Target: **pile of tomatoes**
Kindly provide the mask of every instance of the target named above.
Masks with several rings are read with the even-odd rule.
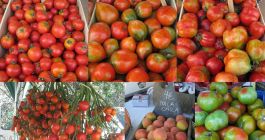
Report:
[[[177,57],[180,61],[178,67],[178,73],[177,77],[178,81],[201,82],[206,82],[210,81],[223,82],[254,81],[265,81],[264,60],[265,62],[265,43],[259,40],[264,36],[265,27],[260,21],[259,23],[260,14],[255,0],[234,0],[236,12],[229,12],[228,3],[214,0],[186,0],[184,3],[184,7],[185,13],[183,14],[181,19],[176,26],[179,37],[176,42]]]
[[[0,43],[2,48],[7,49],[4,58],[0,58],[0,81],[80,81],[88,81],[88,70],[87,66],[88,62],[87,51],[87,44],[83,42],[85,37],[83,31],[85,25],[81,19],[77,5],[76,0],[46,0],[42,2],[39,0],[14,0],[10,5],[13,12],[13,16],[9,17],[7,23],[8,33],[1,37]]]
[[[0,22],[1,22],[5,11],[9,0],[0,0]]]
[[[227,85],[224,83],[211,83],[210,86],[209,91],[204,91],[200,93],[197,99],[197,103],[195,106],[195,140],[203,140],[207,139],[216,140],[222,139],[229,140],[241,139],[239,140],[260,140],[265,138],[265,111],[263,101],[257,98],[257,93],[254,87],[244,87],[236,86],[232,88],[230,92],[228,92]]]
[[[84,122],[80,119],[84,119],[83,114],[89,110],[91,110],[89,102],[85,100],[83,101],[79,101],[78,105],[76,108],[68,103],[65,99],[62,98],[62,94],[57,92],[51,92],[49,91],[41,92],[31,89],[27,95],[26,100],[21,102],[18,111],[17,115],[14,117],[12,130],[16,131],[20,135],[20,139],[24,140],[27,138],[31,139],[50,140],[69,140],[74,137],[78,140],[85,140],[89,138],[96,140],[100,140],[101,136],[101,128],[92,127],[87,121],[85,125],[80,124]],[[116,116],[116,110],[111,107],[106,107],[103,111],[106,117],[106,122],[110,122],[115,114]],[[93,112],[92,115],[93,118]]]
[[[176,81],[176,52],[174,43],[176,36],[175,30],[173,27],[177,17],[177,10],[170,6],[161,6],[160,0],[103,0],[100,2],[96,3],[96,13],[95,11],[96,22],[91,25],[89,34],[88,53],[88,58],[89,64],[88,68],[91,81],[126,81],[131,82],[136,81],[140,81],[144,82],[149,81]]]

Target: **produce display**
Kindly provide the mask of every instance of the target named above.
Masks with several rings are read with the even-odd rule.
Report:
[[[0,22],[1,22],[5,11],[9,0],[0,0]]]
[[[263,101],[257,98],[257,93],[254,87],[248,87],[234,86],[229,92],[226,83],[211,83],[208,91],[204,91],[200,93],[197,99],[197,104],[195,104],[195,139],[198,140],[224,140],[261,140],[265,138],[265,122],[264,118],[265,112]]]
[[[187,119],[182,115],[177,115],[176,118],[167,118],[163,116],[157,116],[153,113],[151,112],[147,114],[142,121],[141,128],[137,129],[136,133],[135,134],[135,139],[138,140],[183,140],[187,140],[188,138],[186,131],[188,130],[189,124]]]
[[[102,0],[96,3],[95,18],[96,21],[91,25],[89,33],[88,52],[88,56],[90,81],[126,81],[131,82],[136,81],[140,81],[144,82],[149,81],[176,81],[176,52],[174,43],[176,36],[175,29],[173,28],[177,17],[177,10],[170,6],[162,6],[160,0],[114,0]]]
[[[84,89],[91,90],[89,84],[80,85],[82,90],[78,90],[74,94],[74,96],[66,92],[65,87],[59,84],[55,86],[52,84],[46,84],[45,90],[42,90],[36,86],[29,90],[25,100],[21,101],[20,105],[17,111],[17,113],[13,120],[13,126],[12,130],[17,132],[20,137],[20,140],[26,140],[26,138],[31,140],[35,139],[42,140],[69,140],[73,139],[78,140],[85,140],[89,139],[94,140],[100,140],[102,132],[108,127],[107,123],[111,122],[113,117],[116,115],[116,110],[106,104],[102,104],[101,98],[102,98],[99,94],[95,93],[88,94],[84,94]],[[122,138],[123,134],[120,134],[116,137]]]
[[[87,45],[84,41],[85,37],[83,30],[85,25],[80,16],[76,0],[46,0],[42,3],[41,0],[13,0],[10,5],[13,15],[8,18],[7,25],[8,32],[2,36],[0,42],[2,48],[7,49],[4,57],[0,59],[0,81],[46,81],[44,82],[60,81],[64,82],[69,81],[88,81],[88,68]]]
[[[176,44],[177,57],[179,61],[177,77],[178,81],[195,82],[207,82],[212,81],[219,82],[258,81],[265,81],[264,63],[265,59],[265,43],[261,39],[264,35],[264,25],[260,21],[260,12],[256,5],[256,0],[234,0],[235,8],[235,12],[230,12],[226,2],[211,0],[185,0],[183,5],[184,7],[184,12],[180,20],[176,26],[179,38],[177,39]]]

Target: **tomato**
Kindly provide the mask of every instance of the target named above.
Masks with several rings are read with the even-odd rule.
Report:
[[[50,19],[48,14],[50,14],[45,11],[37,11],[36,14],[36,19],[38,22],[43,21],[48,21],[46,20]]]
[[[160,23],[164,26],[168,26],[172,25],[175,21],[177,17],[177,12],[173,7],[169,6],[164,6],[162,7],[161,7],[157,10],[156,17]]]
[[[126,81],[129,82],[145,82],[149,81],[149,76],[144,69],[140,68],[135,68],[131,70],[130,70],[126,76]]]
[[[96,17],[97,21],[101,22],[105,22],[105,23],[109,24],[109,25],[118,20],[119,16],[118,10],[113,6],[111,5],[99,2],[97,2],[95,8],[96,6]]]
[[[57,62],[53,63],[51,67],[51,71],[52,75],[56,78],[61,78],[66,74],[67,70],[67,69],[66,65],[62,62]]]
[[[12,64],[16,64],[18,60],[17,55],[11,54],[7,54],[5,57],[5,62],[7,65]]]
[[[69,12],[72,13],[77,13],[78,15],[79,11],[79,10],[77,6],[75,5],[70,5],[69,8]]]
[[[248,35],[246,29],[242,26],[238,26],[232,29],[233,30],[228,30],[223,33],[223,40],[224,44],[227,49],[242,49],[247,41],[248,39]]]
[[[75,57],[75,53],[72,51],[70,51],[66,50],[65,52],[64,50],[63,57],[64,59],[68,59],[66,58],[73,59]]]
[[[139,42],[137,45],[136,52],[139,58],[143,60],[150,54],[152,53],[152,45],[150,41],[146,40],[145,41]]]
[[[185,1],[183,6],[184,6],[185,11],[189,12],[190,13],[197,13],[198,12],[200,8],[199,1],[197,0],[189,0]]]
[[[243,132],[245,131],[240,128],[231,126],[230,126],[226,132],[224,136],[224,139],[229,140],[239,139],[242,140],[248,140],[248,136],[246,132]]]
[[[18,77],[21,73],[21,66],[17,64],[9,64],[8,66],[7,64],[6,71],[7,75],[12,78]]]
[[[72,37],[77,41],[84,41],[85,36],[84,35],[83,33],[79,31],[76,31],[72,33]]]
[[[93,24],[92,23],[89,33],[89,41],[95,41],[99,43],[102,43],[109,38],[110,38],[111,34],[111,30],[107,24],[102,22],[98,22]]]
[[[224,111],[220,110],[218,110],[214,111],[215,112],[209,114],[206,118],[205,121],[205,125],[206,129],[208,129],[210,131],[216,131],[221,129],[227,126],[228,124],[228,117],[226,113]]]
[[[71,21],[67,21],[66,20],[65,25],[66,30],[72,32],[74,30],[72,24],[72,22]]]
[[[208,11],[207,10],[215,5],[215,1],[213,0],[202,0],[202,8],[204,11]]]
[[[219,19],[222,19],[224,15],[224,11],[220,8],[218,6],[214,6],[210,8],[207,10],[207,18],[212,22],[213,22]]]
[[[31,41],[36,42],[38,42],[40,37],[40,33],[36,31],[33,31],[31,34],[31,39],[30,37]]]
[[[75,126],[70,124],[69,123],[66,127],[65,132],[66,134],[70,135],[74,133],[75,131]]]
[[[259,10],[255,7],[251,7],[247,6],[249,7],[244,7],[241,12],[239,16],[240,16],[240,19],[243,24],[247,26],[248,26],[253,22],[258,21],[260,16]]]
[[[195,127],[195,138],[198,139],[201,134],[202,136],[202,133],[207,132],[205,127],[203,126],[197,126],[199,127]]]
[[[89,42],[88,45],[88,56],[89,62],[97,62],[101,61],[106,58],[106,53],[104,49],[101,45],[102,44],[100,44],[96,42]]]
[[[44,71],[40,73],[38,77],[38,78],[40,81],[49,82],[54,82],[55,80],[53,76],[52,76],[50,72],[46,71]]]
[[[228,117],[229,119],[229,123],[233,124],[236,123],[236,122],[239,118],[241,116],[241,112],[239,108],[233,107],[229,107],[226,112],[227,112]]]
[[[141,1],[143,2],[139,2],[135,7],[135,10],[138,16],[138,17],[143,18],[147,18],[151,16],[152,14],[152,6],[149,2],[145,1]]]
[[[63,24],[64,20],[64,17],[61,15],[54,15],[53,20],[54,23]]]
[[[150,71],[158,73],[162,73],[166,71],[168,69],[169,65],[169,64],[166,58],[162,55],[157,53],[152,53],[154,54],[150,54],[147,58],[146,63],[147,67]]]
[[[49,22],[45,21],[40,21],[42,22],[38,22],[38,26],[37,29],[38,27],[38,32],[42,34],[49,32],[50,28]]]
[[[237,76],[231,73],[227,72],[221,72],[217,74],[214,79],[215,82],[238,82],[238,80]]]
[[[206,63],[206,66],[209,71],[212,75],[216,75],[217,73],[221,72],[222,68],[223,70],[224,65],[222,61],[216,57],[211,57],[213,58],[208,59]]]
[[[82,55],[87,54],[88,50],[87,44],[83,42],[77,42],[74,47],[76,53],[80,55]]]
[[[254,0],[244,0],[242,4],[242,7],[256,7],[256,1]]]
[[[41,48],[39,47],[33,47],[29,49],[28,54],[29,59],[33,62],[37,62],[41,59],[42,55]]]
[[[69,14],[69,13],[68,9],[61,9],[63,10],[59,10],[59,15],[61,15],[65,18],[64,19],[68,18]]]
[[[124,74],[128,72],[136,66],[138,62],[137,61],[137,55],[134,53],[130,51],[126,50],[119,50],[115,52],[111,55],[110,61],[114,68],[116,72],[120,74]]]
[[[202,92],[204,93],[200,93],[197,99],[198,106],[204,111],[209,112],[210,112],[216,109],[220,106],[218,99],[218,97],[215,93],[211,92]]]
[[[36,15],[34,10],[26,10],[24,13],[24,17],[27,22],[30,23],[35,21],[36,19]]]
[[[216,38],[214,34],[210,32],[206,31],[200,31],[196,36],[196,40],[198,40],[201,46],[206,47],[213,47],[216,41]]]
[[[48,48],[52,45],[55,44],[56,40],[56,38],[50,33],[44,33],[40,38],[40,43],[43,48]]]
[[[20,1],[12,1],[11,4],[11,9],[12,11],[16,11],[22,8],[22,2]]]
[[[14,15],[20,20],[24,19],[24,10],[20,9],[18,10],[16,10]]]
[[[157,19],[155,18],[149,18],[144,21],[144,22],[148,28],[148,30],[150,34],[154,31],[158,29],[161,29],[161,25]]]
[[[68,1],[66,0],[54,0],[54,4],[53,2],[55,8],[59,10],[63,9],[67,9],[69,5]]]
[[[239,101],[243,104],[251,105],[252,104],[256,101],[257,97],[257,95],[256,90],[252,87],[245,87],[243,88],[239,91],[238,96]]]
[[[230,22],[226,21],[228,20],[221,19],[219,19],[215,21],[211,24],[210,29],[210,31],[217,37],[221,37],[223,36],[223,32],[227,30],[231,30],[232,27],[231,26]]]
[[[135,52],[136,48],[136,42],[134,38],[132,37],[127,37],[123,39],[122,39],[120,43],[120,48],[122,49],[126,49],[130,51]]]
[[[51,34],[52,33],[54,37],[58,38],[62,38],[66,33],[66,30],[63,24],[56,23],[54,24],[53,25],[51,30]]]
[[[198,27],[198,22],[195,14],[189,13],[187,13],[183,15],[182,20],[177,23],[177,28],[176,26],[178,33],[178,35],[181,37],[190,38],[194,37],[197,33]],[[189,17],[191,18],[186,19],[188,18],[183,18],[186,17],[184,16]],[[190,17],[195,17],[193,18]]]
[[[115,8],[119,10],[119,11],[123,11],[129,8],[130,6],[130,2],[127,0],[115,0],[114,3]]]
[[[46,58],[44,57],[40,59],[40,67],[42,71],[49,71],[51,67],[52,63],[52,60],[50,58]]]
[[[67,38],[64,42],[64,47],[65,45],[66,50],[74,50],[75,49],[75,45],[76,43],[75,39],[71,38]]]
[[[111,39],[107,39],[104,43],[103,46],[106,53],[108,57],[110,57],[114,51],[118,50],[119,48],[119,44],[117,40],[113,38],[109,38]]]
[[[115,80],[115,71],[112,65],[108,63],[101,63],[97,65],[91,76],[91,80],[94,81],[111,81]]]
[[[67,1],[71,4],[76,4],[77,2],[77,0],[69,0]]]
[[[10,22],[8,25],[8,30],[10,34],[16,34],[16,30],[21,26],[21,23],[17,21],[12,21],[14,22]]]
[[[78,106],[81,111],[87,111],[89,109],[90,105],[88,101],[80,101]]]
[[[0,70],[4,70],[6,67],[6,62],[5,58],[0,58]]]
[[[253,40],[251,40],[247,43],[246,50],[252,61],[253,60],[255,62],[259,62],[265,60],[265,53],[264,55],[265,48],[265,44],[259,40],[255,39]]]
[[[56,43],[52,45],[49,49],[50,52],[53,57],[58,57],[62,55],[64,50],[64,46],[60,43]]]
[[[178,58],[182,60],[186,60],[188,56],[192,54],[193,52],[194,51],[190,48],[183,45],[178,45],[174,48],[176,48],[177,55],[177,59]]]
[[[117,38],[115,39],[121,40],[126,37],[128,36],[128,28],[126,23],[120,21],[116,21],[118,22],[114,22],[111,26],[111,29],[112,37]]]
[[[32,63],[23,63],[21,66],[22,71],[24,75],[29,76],[27,75],[32,75],[34,71],[35,67]]]
[[[218,133],[214,132],[206,131],[203,132],[195,139],[200,140],[210,139],[213,140],[219,140],[220,139]]]
[[[137,16],[135,10],[130,8],[131,9],[127,9],[122,12],[121,17],[122,21],[126,23],[127,25],[130,21],[137,20]]]
[[[170,34],[167,30],[163,28],[164,29],[159,29],[154,31],[151,35],[151,39],[152,43],[153,44],[155,48],[162,49],[164,49],[168,47],[171,42],[171,38]]]
[[[185,82],[208,82],[209,80],[209,73],[206,67],[202,66],[193,66],[195,67],[191,67],[187,74],[186,79],[185,77]]]
[[[82,31],[84,28],[84,22],[80,19],[76,19],[78,20],[73,20],[72,23],[73,28],[78,31]]]
[[[67,60],[66,58],[64,62],[66,66],[68,71],[72,72],[75,71],[78,65],[77,66],[77,61],[75,59],[67,58]]]
[[[18,55],[18,60],[20,64],[28,62],[31,62],[30,59],[29,59],[27,54],[23,53],[22,53]]]
[[[87,55],[77,55],[76,58],[75,58],[79,66],[80,65],[87,65],[88,63],[88,59]]]
[[[230,51],[229,51],[227,55],[224,59],[225,68],[225,72],[228,72],[234,74],[238,76],[243,75],[247,73],[251,70],[251,67],[250,60],[247,53],[241,50],[234,49]],[[241,63],[238,63],[239,62]]]
[[[35,8],[33,9],[37,12],[38,11],[46,11],[46,8],[44,4],[43,3],[39,3],[39,2],[35,4]]]
[[[264,134],[265,134],[263,131],[259,130],[255,130],[254,132],[249,135],[249,139],[252,140],[259,139],[263,139],[264,138]]]
[[[3,82],[7,82],[9,78],[6,72],[4,71],[0,71],[0,81]]]
[[[70,13],[69,17],[68,15],[68,20],[71,21],[81,19],[80,15],[77,13]]]
[[[204,51],[200,51],[198,52],[197,52],[194,54],[188,56],[186,62],[187,64],[190,68],[196,66],[205,66],[205,64],[208,59],[207,53]]]
[[[89,76],[88,73],[89,75],[88,71],[88,67],[81,65],[82,66],[78,66],[75,71],[77,78],[78,76],[79,81],[88,81]]]
[[[93,140],[100,140],[101,136],[102,135],[98,132],[94,132],[91,136]]]
[[[130,36],[131,36],[137,41],[142,41],[146,39],[148,30],[146,26],[142,21],[138,20],[132,20],[134,21],[130,21],[128,25],[128,29]]]
[[[18,46],[19,53],[20,52],[27,52],[30,46],[30,40],[28,39],[21,39],[23,40],[19,40],[17,47]]]
[[[254,82],[265,82],[265,74],[258,72],[252,72],[250,76],[249,81]]]
[[[240,19],[237,13],[231,12],[230,12],[225,15],[225,19],[230,22],[233,27],[238,26],[240,22]]]
[[[86,134],[82,133],[78,133],[76,137],[77,139],[78,140],[87,140],[87,138]]]
[[[249,27],[249,33],[253,36],[251,37],[257,38],[257,39],[262,37],[264,34],[265,28],[263,24],[259,22],[252,22]]]
[[[32,30],[28,27],[26,26],[22,26],[20,27],[16,30],[16,34],[17,38],[21,40],[22,39],[28,39],[30,35],[31,31]]]
[[[15,40],[13,36],[9,34],[5,34],[7,35],[2,36],[1,41],[1,46],[6,49],[12,48],[10,47],[15,44]]]

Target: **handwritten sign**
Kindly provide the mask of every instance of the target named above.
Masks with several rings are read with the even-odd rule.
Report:
[[[155,110],[154,112],[159,115],[162,115],[168,117],[174,117],[179,114],[188,113],[186,114],[192,113],[192,108],[194,104],[195,100],[195,99],[194,95],[185,94],[181,93],[177,93],[174,88],[174,85],[170,83],[166,86],[163,85],[159,83],[156,83],[154,86],[153,98],[155,106]]]

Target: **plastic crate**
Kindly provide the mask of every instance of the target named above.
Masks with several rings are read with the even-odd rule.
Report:
[[[262,100],[265,107],[265,91],[263,90],[257,90],[258,98]]]

